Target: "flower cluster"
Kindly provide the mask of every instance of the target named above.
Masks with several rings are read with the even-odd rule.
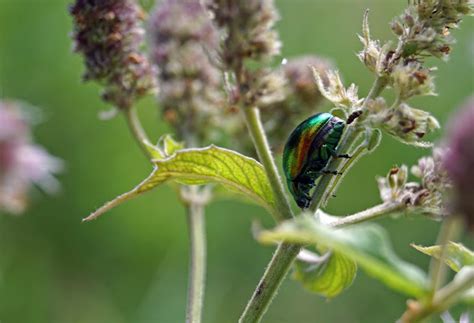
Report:
[[[429,113],[423,110],[410,107],[407,103],[402,103],[398,106],[390,109],[383,98],[380,97],[374,100],[370,100],[367,104],[368,115],[366,121],[371,125],[382,129],[399,141],[420,147],[430,147],[431,143],[422,140],[425,135],[435,130],[440,128],[438,121]]]
[[[216,108],[222,104],[221,92],[221,74],[217,67],[211,62],[211,57],[217,50],[219,40],[217,31],[209,18],[208,12],[202,7],[199,0],[185,0],[181,1],[165,0],[158,3],[152,14],[150,23],[151,57],[158,68],[158,80],[160,89],[159,100],[163,108],[164,117],[177,131],[180,139],[187,139],[187,134],[193,133],[197,135],[201,141],[206,139],[207,126],[212,115],[217,113]]]
[[[0,101],[0,210],[4,210],[10,213],[17,214],[23,212],[27,205],[27,194],[32,184],[38,185],[45,191],[49,193],[53,193],[59,189],[59,182],[51,175],[58,172],[62,169],[62,164],[61,160],[51,156],[41,147],[31,143],[30,126],[19,102]]]
[[[213,17],[216,25],[226,33],[225,39],[224,50],[222,57],[223,62],[228,69],[233,69],[245,59],[250,58],[259,61],[266,60],[279,53],[281,45],[278,34],[273,29],[278,17],[273,1],[269,0],[250,0],[246,1],[224,0],[206,0],[209,10],[213,13]]]
[[[362,105],[358,106],[356,92],[353,86],[345,90],[338,77],[330,77],[331,83],[325,94],[335,105],[343,108],[347,115],[359,108],[361,116],[358,120],[358,126],[381,128],[399,140],[405,143],[423,147],[432,146],[421,139],[430,132],[439,128],[438,121],[428,112],[414,108],[406,103],[411,97],[423,95],[436,95],[432,73],[435,68],[428,68],[423,65],[425,56],[447,57],[450,51],[449,45],[453,42],[448,29],[457,27],[464,15],[472,14],[472,6],[468,0],[411,0],[407,10],[391,24],[392,31],[398,36],[398,45],[392,49],[390,43],[382,44],[377,40],[373,40],[370,35],[367,11],[364,17],[361,40],[364,49],[357,56],[378,78],[381,88],[392,87],[396,96],[395,102],[389,107],[383,99],[375,97],[365,101]],[[319,83],[320,89],[324,87]]]
[[[434,148],[432,156],[421,158],[416,165],[411,168],[412,174],[420,180],[416,182],[408,182],[408,170],[407,166],[395,167],[390,170],[386,177],[381,177],[377,179],[381,197],[384,202],[394,202],[403,203],[409,211],[423,213],[437,218],[447,215],[448,211],[446,197],[451,189],[451,182],[443,165],[443,158],[446,153],[446,149],[438,148]]]
[[[459,113],[452,121],[446,141],[446,145],[450,148],[444,159],[444,165],[449,175],[452,180],[455,194],[453,204],[454,211],[464,216],[471,230],[474,230],[474,135],[474,97],[471,97]]]
[[[417,57],[424,53],[427,53],[436,57],[447,58],[451,50],[450,46],[454,41],[450,34],[450,29],[457,27],[463,16],[472,14],[473,9],[471,0],[411,0],[411,4],[403,14],[392,22],[391,26],[394,34],[398,36],[401,44],[401,57]]]
[[[84,80],[94,80],[104,85],[103,99],[122,109],[128,108],[139,98],[155,89],[155,84],[153,76],[154,72],[152,67],[146,58],[139,50],[143,39],[144,31],[140,23],[144,17],[144,13],[134,0],[77,0],[70,8],[70,12],[74,19],[74,30],[72,36],[74,40],[74,50],[83,55],[86,68]]]
[[[431,73],[431,69],[426,68],[419,62],[414,61],[403,64],[396,64],[390,74],[390,83],[393,87],[399,100],[403,102],[414,96],[422,95],[436,95],[433,80]]]

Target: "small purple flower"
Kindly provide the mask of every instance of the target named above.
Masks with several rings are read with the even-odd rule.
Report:
[[[52,174],[58,173],[62,168],[62,161],[48,154],[43,148],[32,143],[30,133],[29,125],[24,113],[19,107],[19,103],[0,101],[0,211],[4,210],[10,213],[17,214],[23,212],[27,205],[27,197],[30,187],[35,184],[48,193],[53,193],[59,190],[59,184]]]
[[[444,159],[444,165],[453,183],[455,194],[453,203],[454,211],[463,215],[470,230],[474,230],[474,95],[463,105],[460,111],[453,119],[450,126],[446,141],[446,146],[450,148]]]

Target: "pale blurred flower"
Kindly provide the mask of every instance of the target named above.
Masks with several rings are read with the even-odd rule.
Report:
[[[283,101],[287,96],[285,92],[286,80],[284,73],[281,71],[273,71],[269,69],[260,69],[258,70],[247,73],[246,77],[249,90],[242,93],[243,95],[242,101],[246,107],[256,106],[260,108],[264,108]]]
[[[453,182],[454,190],[454,198],[453,203],[454,211],[463,215],[470,229],[474,231],[474,95],[465,104],[451,122],[450,128],[446,140],[446,146],[450,148],[448,152],[444,157],[444,165],[449,175]]]
[[[209,120],[223,102],[221,90],[222,75],[218,68],[211,62],[212,53],[217,51],[219,38],[217,31],[211,21],[207,12],[202,6],[199,0],[184,0],[180,1],[168,0],[159,1],[153,12],[150,21],[151,59],[158,68],[158,81],[160,89],[158,99],[162,107],[164,119],[175,128],[180,139],[187,139],[188,134],[193,134],[200,142],[209,140]]]
[[[314,112],[315,107],[323,98],[317,86],[312,72],[312,68],[314,68],[320,76],[321,75],[323,84],[329,83],[326,74],[329,69],[333,67],[331,62],[329,60],[313,55],[308,55],[289,59],[288,61],[282,68],[287,79],[287,85],[290,89],[287,89],[292,97],[297,100],[299,105],[304,105],[304,109]]]
[[[24,113],[17,102],[10,102],[0,101],[0,210],[4,210],[10,213],[17,214],[23,212],[27,206],[28,196],[28,192],[33,184],[38,186],[46,192],[51,194],[59,190],[59,182],[52,176],[57,173],[62,169],[62,161],[48,154],[43,148],[32,143],[28,123]]]
[[[250,58],[258,61],[267,60],[279,54],[281,46],[278,34],[274,29],[274,26],[279,17],[274,4],[274,0],[247,0],[243,1],[227,0],[204,0],[208,7],[212,13],[217,26],[223,29],[226,34],[225,39],[225,47],[222,59],[225,65],[230,69],[235,68],[243,59]]]

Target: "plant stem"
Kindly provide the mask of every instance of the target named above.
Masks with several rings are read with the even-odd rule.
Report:
[[[440,255],[439,258],[433,257],[431,259],[429,275],[430,281],[431,295],[432,299],[437,290],[444,284],[446,276],[446,266],[444,262],[444,258],[446,257],[447,247],[450,240],[454,239],[458,231],[458,219],[454,216],[450,216],[443,221],[437,240],[437,243],[435,243],[441,247]]]
[[[471,270],[463,276],[447,285],[443,288],[438,291],[435,295],[432,306],[436,310],[432,312],[439,312],[443,311],[447,309],[457,301],[462,294],[474,286],[474,270]]]
[[[451,306],[468,290],[474,286],[474,270],[471,269],[464,275],[454,280],[443,288],[436,292],[432,301],[425,304],[418,301],[409,301],[408,308],[399,321],[402,323],[412,323],[419,322],[428,317],[434,314],[442,312],[446,310]]]
[[[301,250],[301,246],[287,243],[281,243],[278,247],[258,284],[256,289],[239,320],[239,323],[250,323],[259,322],[262,318],[271,302],[276,295],[280,286],[287,274],[294,260]]]
[[[405,206],[403,203],[395,202],[387,202],[375,206],[365,210],[351,215],[343,217],[331,217],[331,219],[336,218],[335,220],[326,221],[329,226],[336,227],[338,228],[363,222],[376,219],[386,215],[392,214],[399,211],[403,210]],[[327,214],[326,217],[330,217]]]
[[[246,123],[259,158],[264,167],[274,193],[277,204],[277,208],[280,212],[281,217],[276,220],[290,219],[294,216],[283,187],[282,181],[278,172],[276,164],[271,152],[263,127],[260,117],[260,113],[258,108],[254,107],[247,108],[243,107],[242,109],[245,117]]]
[[[324,195],[323,202],[328,200],[329,197],[332,196],[337,189],[339,185],[342,181],[344,177],[348,172],[351,167],[364,155],[367,153],[367,142],[363,142],[353,151],[351,153],[351,158],[345,161],[345,162],[340,169],[339,175],[334,177],[330,185],[326,190]]]
[[[189,186],[185,188],[189,190],[186,198],[183,198],[186,205],[190,247],[190,255],[189,276],[187,298],[186,323],[200,323],[202,316],[202,310],[205,286],[206,266],[206,240],[205,225],[204,206],[206,202],[200,197],[197,186]]]
[[[293,261],[302,247],[286,243],[282,243],[278,247],[273,256],[267,268],[258,284],[241,317],[239,322],[258,322],[263,316],[266,310],[276,294],[278,289],[290,268]],[[280,216],[277,220],[289,219],[293,217],[293,213],[286,195],[273,157],[260,119],[259,111],[256,107],[246,108],[244,106],[243,111],[248,128],[259,158],[265,169],[274,192],[277,203],[277,207],[280,212]]]
[[[131,107],[124,110],[124,114],[126,118],[128,126],[133,137],[147,158],[148,159],[152,157],[146,146],[145,142],[150,142],[145,132],[137,115],[135,107]]]

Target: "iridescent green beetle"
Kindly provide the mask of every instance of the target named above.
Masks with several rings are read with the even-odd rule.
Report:
[[[337,174],[337,172],[326,169],[330,157],[349,158],[349,155],[337,155],[336,149],[342,135],[345,126],[345,122],[329,113],[318,113],[305,120],[296,127],[290,135],[286,143],[283,154],[283,168],[289,189],[299,208],[307,208],[311,200],[309,193],[318,177],[325,173]]]

